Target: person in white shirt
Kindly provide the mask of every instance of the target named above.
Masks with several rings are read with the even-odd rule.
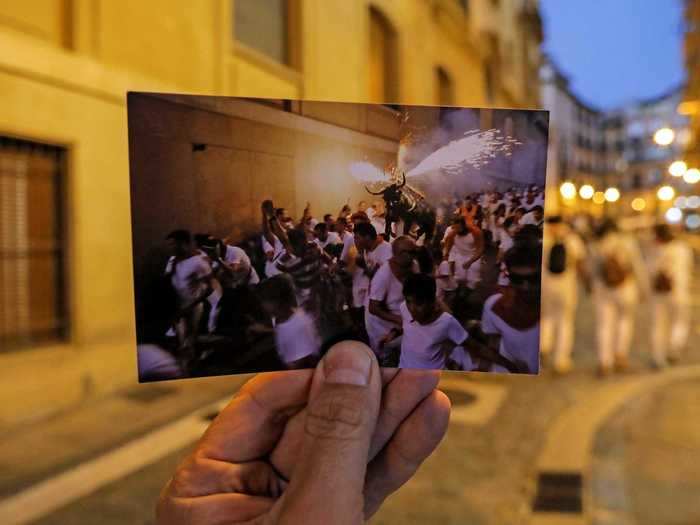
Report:
[[[357,262],[357,266],[363,269],[367,277],[371,279],[381,265],[391,259],[392,255],[392,245],[381,236],[371,224],[362,222],[355,225],[354,230],[354,242],[359,254]]]
[[[315,226],[314,231],[315,238],[314,241],[322,250],[329,253],[334,253],[334,246],[342,246],[342,242],[338,234],[333,231],[329,231],[326,223],[320,223]],[[333,254],[337,256],[337,253]]]
[[[442,251],[438,246],[433,253],[433,259],[439,263],[435,267],[436,291],[436,297],[441,301],[448,305],[451,304],[454,294],[457,289],[457,283],[450,269],[450,262],[442,256]]]
[[[481,265],[480,261],[484,253],[484,243],[481,231],[475,226],[467,223],[464,217],[459,217],[453,223],[453,229],[445,240],[445,253],[451,265],[451,270],[459,285],[473,290],[481,279]]]
[[[693,262],[693,251],[683,240],[675,238],[669,225],[661,224],[655,227],[655,243],[652,251],[650,265],[653,321],[652,326],[652,364],[659,369],[678,360],[687,343],[690,329],[690,292]]]
[[[289,369],[311,368],[316,365],[320,357],[321,340],[313,318],[304,309],[297,306],[297,301],[293,283],[289,275],[278,275],[261,283],[257,289],[263,310],[269,315],[272,327],[256,324],[251,327],[251,331],[259,333],[273,332],[277,354],[281,362]]]
[[[514,365],[515,370],[524,373],[536,374],[539,370],[540,298],[541,276],[541,252],[526,245],[517,245],[506,253],[505,259],[510,285],[505,290],[490,297],[485,301],[481,324],[481,329],[488,339],[488,346]],[[502,364],[494,363],[489,366],[489,371],[500,372],[509,372]]]
[[[177,230],[170,233],[166,238],[170,244],[173,254],[168,260],[165,270],[165,276],[169,277],[177,296],[178,302],[178,312],[174,325],[180,347],[189,349],[193,348],[198,334],[199,324],[203,314],[203,303],[213,291],[213,272],[206,255],[195,248],[190,232],[185,230]]]
[[[596,233],[597,239],[594,245],[593,297],[596,317],[599,375],[604,377],[614,370],[623,371],[628,368],[628,358],[632,340],[636,308],[641,296],[649,297],[649,279],[636,241],[631,237],[620,232],[612,219],[606,219],[599,227]]]
[[[468,338],[467,332],[454,317],[440,308],[436,300],[436,284],[433,278],[424,274],[411,274],[403,282],[403,295],[405,300],[399,307],[402,325],[390,331],[380,343],[384,346],[401,334],[401,348],[398,368],[444,369],[448,357],[456,346],[464,346]]]
[[[541,350],[543,357],[552,355],[554,372],[567,373],[572,367],[571,353],[574,339],[575,315],[578,298],[578,287],[579,279],[590,289],[586,266],[586,250],[582,241],[563,220],[561,216],[553,216],[548,218],[544,231],[543,244],[544,269],[543,274],[543,287],[547,292],[542,295]]]
[[[280,221],[280,218],[284,219],[285,209],[274,209],[272,201],[267,200],[262,203],[262,228],[263,234],[261,239],[262,247],[266,259],[264,271],[265,277],[272,277],[281,273],[277,266],[279,259],[284,255],[285,251],[283,243],[274,232],[275,228],[280,230],[284,227]]]
[[[400,305],[404,300],[402,288],[403,282],[414,270],[414,264],[415,242],[409,237],[403,236],[396,239],[392,245],[393,256],[387,263],[381,264],[372,279],[370,285],[368,306],[365,313],[365,322],[371,348],[375,351],[381,363],[389,364],[393,347],[387,347],[380,344],[382,340],[393,328],[401,326],[402,322],[400,311]]]
[[[544,219],[544,211],[542,206],[536,205],[529,212],[525,213],[519,223],[522,226],[530,224],[535,226],[542,227]]]

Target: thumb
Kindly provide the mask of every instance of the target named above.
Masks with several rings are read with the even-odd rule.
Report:
[[[347,341],[334,345],[315,370],[309,397],[302,445],[297,466],[284,498],[282,518],[290,518],[290,523],[301,522],[312,524],[363,524],[363,490],[370,443],[378,415],[381,395],[381,377],[375,354],[363,343]]]

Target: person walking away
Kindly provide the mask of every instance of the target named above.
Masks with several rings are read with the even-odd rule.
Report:
[[[687,342],[690,328],[690,290],[693,261],[693,250],[682,240],[675,237],[670,227],[665,224],[660,224],[655,227],[655,243],[653,248],[650,267],[653,317],[652,330],[652,365],[659,370],[668,364],[678,361]]]
[[[547,219],[543,240],[543,286],[546,292],[542,297],[541,338],[540,345],[543,359],[551,356],[553,369],[557,373],[568,373],[572,367],[571,355],[574,337],[575,315],[578,299],[578,283],[580,278],[588,290],[590,283],[585,265],[586,250],[582,241],[563,220],[561,216],[552,216]]]
[[[596,315],[597,347],[600,376],[606,376],[615,370],[622,371],[627,369],[630,349],[632,340],[636,306],[641,297],[648,296],[649,288],[648,276],[645,270],[638,245],[635,240],[619,231],[615,222],[611,219],[606,219],[599,227],[596,233],[594,263],[596,268],[593,284],[593,296]]]

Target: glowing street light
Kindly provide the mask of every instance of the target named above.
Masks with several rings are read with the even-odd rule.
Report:
[[[636,211],[642,211],[644,210],[646,206],[646,202],[643,198],[639,197],[636,198],[631,201],[631,207]]]
[[[689,184],[694,184],[700,181],[700,171],[696,167],[691,169],[687,170],[683,176],[684,181]]]
[[[653,139],[655,143],[661,146],[668,146],[674,141],[675,135],[674,131],[671,128],[665,127],[657,130],[654,135]]]
[[[684,161],[678,160],[670,164],[668,171],[672,176],[677,177],[683,177],[687,170],[687,165]]]
[[[570,182],[564,182],[560,188],[560,192],[563,197],[568,200],[573,199],[576,197],[577,192],[576,188],[574,184]]]
[[[604,199],[609,202],[614,202],[618,201],[620,197],[620,193],[618,189],[614,187],[610,187],[605,191],[604,195]]]
[[[667,211],[665,215],[666,220],[670,223],[677,223],[681,221],[683,214],[680,209],[675,207],[670,207]]]
[[[595,192],[594,187],[588,184],[584,184],[579,190],[579,196],[582,198],[587,200],[593,198]]]
[[[673,199],[675,195],[675,190],[670,186],[666,185],[659,188],[657,192],[657,196],[660,200],[665,201],[669,201]]]
[[[596,191],[593,196],[593,202],[597,204],[603,204],[605,201],[605,193],[601,191]]]

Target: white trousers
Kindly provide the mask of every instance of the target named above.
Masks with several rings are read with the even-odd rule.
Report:
[[[594,297],[596,308],[598,359],[601,366],[608,367],[613,365],[615,358],[626,358],[629,354],[633,334],[636,306],[638,296],[635,283],[629,279],[617,288],[609,288],[603,285],[596,286]]]
[[[573,345],[575,324],[575,313],[577,300],[576,291],[552,286],[542,294],[542,306],[540,340],[542,354],[552,354],[553,365],[556,370],[564,371],[570,369],[572,362],[571,357]]]
[[[690,330],[690,308],[688,302],[671,295],[655,294],[652,302],[653,306],[652,340],[652,357],[657,365],[665,365],[668,358],[679,358],[681,353],[687,342]]]

